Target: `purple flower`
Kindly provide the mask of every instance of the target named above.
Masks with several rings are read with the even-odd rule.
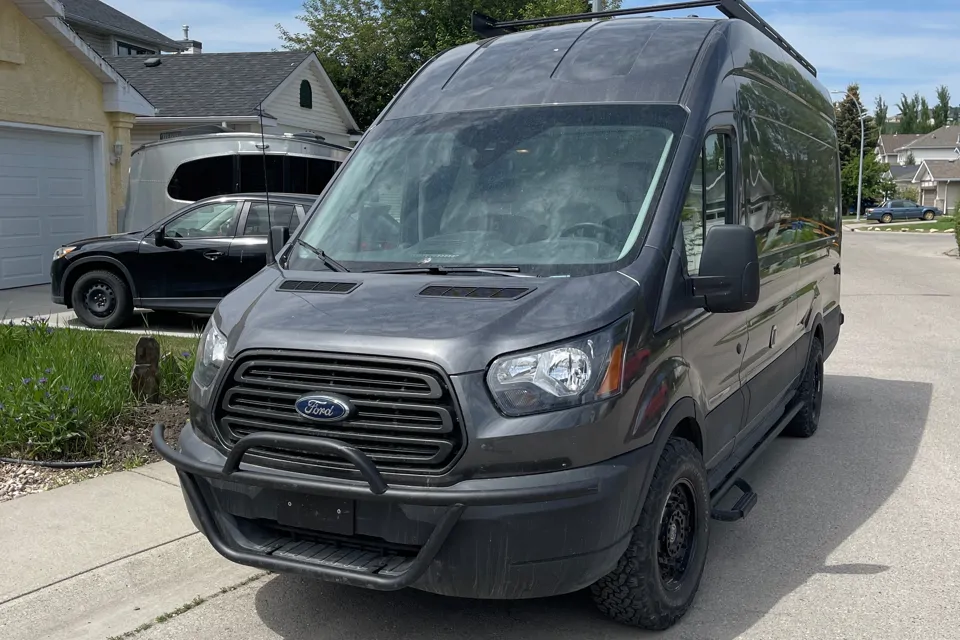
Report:
[[[27,385],[33,380],[30,378],[25,378],[21,380],[23,385]]]
[[[187,358],[191,357],[192,353],[188,351],[184,351],[180,353],[182,357]]]
[[[47,327],[46,332],[49,335],[53,335],[51,334],[55,331],[54,330],[52,327]]]
[[[68,386],[61,386],[60,390],[63,391],[67,392],[70,391],[70,387]]]
[[[42,377],[38,379],[37,383],[40,385],[42,385],[46,383],[47,382],[47,378],[46,377]]]
[[[44,396],[46,397],[44,398],[50,398],[51,396],[50,392],[45,392]]]
[[[53,371],[53,369],[51,368],[46,368],[44,371],[45,374],[51,374]]]
[[[95,374],[91,377],[93,381],[98,382],[102,381],[105,377],[101,374]]]
[[[78,409],[79,408],[75,407],[71,409],[71,413],[75,415],[78,413]]]
[[[0,411],[2,411],[6,408],[5,407],[3,403],[0,403]]]

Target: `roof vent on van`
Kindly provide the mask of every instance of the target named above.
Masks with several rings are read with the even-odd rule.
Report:
[[[503,288],[495,287],[480,287],[431,285],[420,291],[419,295],[429,297],[442,297],[461,298],[515,300],[534,290],[534,288],[512,287]]]
[[[157,67],[161,65],[162,61],[160,57],[151,57],[144,61],[144,65],[147,67]]]
[[[285,280],[277,289],[283,291],[311,292],[320,293],[345,294],[350,293],[358,287],[360,283],[350,282],[331,282],[315,281]]]

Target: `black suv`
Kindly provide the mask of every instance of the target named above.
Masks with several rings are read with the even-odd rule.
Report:
[[[93,328],[119,328],[129,320],[134,308],[205,313],[212,312],[223,297],[267,264],[268,230],[275,225],[295,232],[304,218],[304,212],[317,200],[315,195],[249,193],[207,198],[190,204],[144,230],[71,242],[56,250],[51,263],[51,285],[53,302],[73,308],[83,324]]]
[[[162,424],[152,432],[155,449],[176,466],[191,517],[217,551],[237,563],[374,589],[416,588],[444,595],[496,599],[535,598],[589,588],[601,610],[618,620],[652,630],[671,626],[689,609],[702,579],[712,521],[739,521],[758,501],[741,472],[780,434],[808,438],[818,431],[825,365],[840,338],[841,228],[839,159],[832,101],[811,65],[739,0],[716,2],[733,20],[688,18],[591,20],[595,13],[547,20],[566,24],[509,33],[537,21],[504,24],[474,15],[488,39],[448,49],[420,68],[368,130],[291,239],[271,229],[276,260],[220,301],[201,338],[190,388],[190,417],[175,448],[164,442]]]

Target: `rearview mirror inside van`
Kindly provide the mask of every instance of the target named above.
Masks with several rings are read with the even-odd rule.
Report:
[[[702,249],[698,275],[693,278],[693,294],[701,298],[701,305],[710,312],[725,313],[744,311],[753,307],[758,301],[760,288],[759,261],[754,230],[747,225],[720,225],[712,226],[708,231]]]

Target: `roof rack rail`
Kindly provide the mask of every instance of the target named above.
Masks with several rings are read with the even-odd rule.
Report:
[[[816,68],[793,47],[743,0],[691,0],[683,2],[679,2],[614,10],[506,21],[500,21],[475,11],[472,15],[472,27],[475,32],[483,37],[497,36],[516,31],[519,27],[542,26],[602,18],[654,13],[676,10],[704,8],[715,8],[729,18],[741,20],[758,29],[792,57],[812,74],[817,75]]]

